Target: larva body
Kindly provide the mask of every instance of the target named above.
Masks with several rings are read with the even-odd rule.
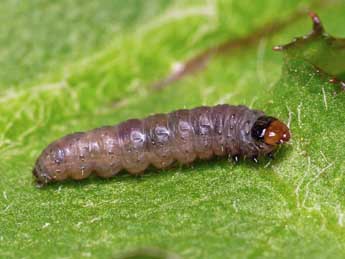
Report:
[[[270,122],[277,120],[271,117],[264,116],[263,112],[250,109],[244,106],[218,105],[213,107],[199,107],[189,110],[179,110],[166,114],[156,114],[141,120],[137,119],[131,119],[114,126],[106,126],[82,133],[76,133],[68,135],[52,143],[45,149],[37,160],[34,171],[37,183],[44,184],[54,181],[61,181],[68,178],[79,180],[86,178],[93,173],[101,177],[106,178],[114,176],[121,170],[125,170],[132,174],[140,174],[150,165],[160,168],[165,168],[177,161],[182,164],[192,163],[196,159],[208,159],[214,156],[224,156],[257,158],[270,153],[276,149],[277,145],[266,144],[258,135],[262,134],[258,119],[265,118],[265,130],[267,126],[267,117]]]

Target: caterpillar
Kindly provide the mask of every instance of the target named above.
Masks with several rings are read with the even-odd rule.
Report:
[[[113,176],[123,169],[134,175],[142,174],[148,166],[152,165],[159,169],[169,167],[175,160],[182,164],[188,164],[197,159],[208,159],[214,156],[227,156],[237,162],[241,159],[252,158],[256,163],[259,158],[265,155],[271,156],[280,144],[287,142],[290,138],[289,128],[281,121],[273,117],[265,115],[262,111],[254,110],[242,105],[237,106],[227,105],[219,105],[211,107],[202,106],[190,110],[184,109],[165,114],[156,114],[143,119],[131,119],[114,126],[106,126],[86,132],[79,132],[68,135],[57,140],[46,147],[38,158],[33,170],[34,179],[39,187],[48,183],[69,179],[80,180],[89,177],[92,173],[103,178],[108,178]]]

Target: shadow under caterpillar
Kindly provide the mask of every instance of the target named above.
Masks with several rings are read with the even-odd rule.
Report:
[[[106,126],[89,131],[70,134],[55,141],[46,147],[38,158],[33,170],[33,175],[38,186],[42,186],[48,183],[68,179],[82,180],[88,177],[93,173],[102,178],[108,178],[113,176],[123,169],[134,175],[141,174],[150,164],[158,168],[165,168],[177,161],[182,164],[188,164],[197,159],[208,159],[214,156],[225,156],[232,157],[236,162],[241,158],[250,158],[257,162],[259,157],[266,155],[271,156],[280,144],[287,142],[290,138],[290,131],[284,123],[273,117],[267,116],[261,111],[250,109],[246,106],[218,105],[213,107],[207,107],[203,106],[188,110],[179,110],[166,114],[156,114],[143,119],[131,119],[114,126]]]

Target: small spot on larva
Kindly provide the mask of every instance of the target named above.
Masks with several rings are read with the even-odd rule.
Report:
[[[246,135],[249,135],[250,131],[250,121],[246,121],[245,126],[245,131]]]
[[[82,154],[80,154],[79,157],[81,161],[85,161],[85,156]]]
[[[224,152],[224,145],[221,145],[221,151]]]

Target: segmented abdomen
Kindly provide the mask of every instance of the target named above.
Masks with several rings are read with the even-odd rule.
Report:
[[[216,156],[222,156],[226,155],[248,157],[264,155],[271,151],[265,145],[259,148],[253,142],[250,131],[257,118],[263,115],[261,111],[251,110],[244,106],[217,105],[213,107],[200,107],[189,110],[180,110],[167,114],[156,114],[141,120],[137,119],[132,119],[114,126],[107,126],[82,133],[75,133],[64,137],[50,144],[42,153],[36,163],[34,173],[38,181],[45,183],[52,181],[60,181],[67,178],[78,179],[83,179],[94,173],[101,177],[111,177],[123,169],[133,174],[142,173],[150,164],[158,168],[166,168],[175,161],[185,164],[192,162],[197,158],[206,159]]]

